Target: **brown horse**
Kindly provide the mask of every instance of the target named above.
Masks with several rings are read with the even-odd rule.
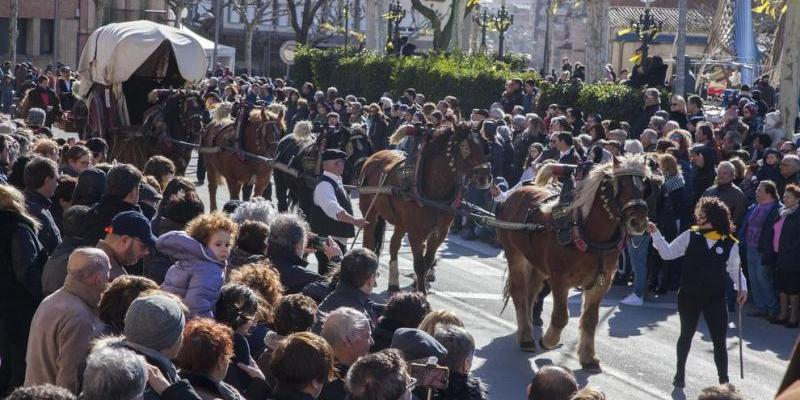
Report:
[[[255,183],[254,193],[260,196],[269,183],[273,168],[271,163],[241,155],[232,149],[236,147],[236,122],[230,118],[230,104],[220,104],[215,112],[215,118],[208,126],[202,142],[203,147],[214,149],[204,154],[204,161],[207,169],[211,210],[217,210],[216,195],[220,177],[224,177],[228,187],[231,199],[239,199],[243,186],[248,183]],[[274,157],[281,134],[283,116],[261,107],[257,107],[249,112],[248,121],[244,129],[243,146],[245,152],[268,158]]]
[[[399,291],[398,253],[404,235],[408,233],[412,251],[417,290],[426,294],[426,278],[438,248],[445,239],[454,217],[453,213],[429,206],[423,206],[411,199],[398,197],[391,194],[371,194],[361,193],[359,203],[362,214],[369,223],[364,230],[364,246],[380,254],[386,221],[395,226],[390,245],[390,264],[389,291]],[[418,156],[419,167],[420,195],[445,207],[451,204],[460,190],[463,177],[475,167],[484,163],[483,147],[480,138],[470,132],[468,124],[460,124],[453,129],[440,128]],[[397,166],[405,158],[400,152],[384,150],[372,155],[364,164],[359,181],[361,187],[380,187],[382,176],[387,173],[383,187],[401,187]]]
[[[558,346],[561,334],[569,319],[567,300],[570,288],[583,287],[583,307],[580,320],[580,340],[578,355],[584,370],[600,371],[599,361],[595,354],[594,339],[601,300],[609,288],[626,234],[637,235],[644,233],[647,223],[646,191],[649,187],[650,173],[643,156],[625,158],[597,166],[576,186],[576,196],[570,210],[576,218],[580,240],[571,245],[562,246],[557,241],[552,222],[552,208],[555,202],[553,192],[542,186],[558,167],[554,164],[542,166],[537,179],[537,186],[523,186],[509,197],[498,216],[498,220],[515,222],[540,224],[546,228],[533,231],[497,229],[497,234],[506,254],[509,270],[505,291],[505,298],[511,297],[516,311],[518,341],[522,350],[535,351],[536,347],[532,332],[532,309],[545,279],[549,279],[554,304],[549,327],[539,342],[544,349],[553,349]]]

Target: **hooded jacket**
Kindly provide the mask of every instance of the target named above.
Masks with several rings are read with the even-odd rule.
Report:
[[[224,281],[226,263],[216,260],[209,249],[183,231],[173,231],[163,235],[157,240],[156,247],[158,251],[166,255],[176,262],[168,270],[161,288],[182,298],[190,312],[189,317],[201,316],[213,318],[213,311]]]

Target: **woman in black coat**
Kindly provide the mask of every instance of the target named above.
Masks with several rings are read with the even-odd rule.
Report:
[[[795,328],[800,324],[800,261],[800,214],[798,210],[800,203],[800,186],[793,184],[786,187],[783,197],[784,209],[780,211],[780,218],[775,225],[774,233],[778,237],[773,241],[773,245],[777,244],[775,249],[777,253],[776,262],[776,274],[775,278],[776,288],[779,294],[780,312],[777,319],[771,322],[779,324],[784,324],[788,327]]]

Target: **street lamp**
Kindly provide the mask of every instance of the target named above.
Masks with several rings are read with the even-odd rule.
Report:
[[[349,29],[350,7],[350,0],[348,0],[344,6],[344,13],[345,33],[345,37],[344,48],[346,51],[349,44]]]
[[[486,34],[487,28],[490,23],[489,21],[490,17],[488,14],[487,9],[482,9],[478,8],[478,13],[473,16],[473,20],[481,29],[481,39],[480,48],[482,53],[486,53]]]
[[[650,5],[651,0],[642,0],[646,5],[644,13],[640,15],[638,20],[631,20],[630,27],[642,43],[643,58],[646,56],[649,45],[653,42],[655,38],[662,30],[663,22],[655,19],[651,12]]]
[[[389,4],[389,12],[385,16],[388,21],[389,25],[389,31],[393,33],[393,37],[392,42],[394,47],[393,50],[395,53],[400,54],[399,43],[400,38],[399,33],[399,26],[400,22],[404,19],[406,15],[406,11],[401,5],[399,0],[395,0]],[[392,24],[394,24],[393,30],[392,28]]]
[[[500,10],[498,10],[497,14],[493,16],[493,21],[494,27],[498,30],[499,34],[499,49],[498,54],[499,58],[503,58],[504,54],[504,39],[505,33],[510,27],[513,23],[513,14],[509,13],[506,8],[505,4],[502,4]]]

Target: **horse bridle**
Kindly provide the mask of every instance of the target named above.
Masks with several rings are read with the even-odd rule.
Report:
[[[643,187],[644,183],[645,175],[641,172],[637,170],[622,170],[604,177],[601,186],[601,194],[602,206],[611,219],[619,221],[623,218],[627,210],[634,208],[640,208],[647,210],[647,202],[643,199],[633,199],[623,204],[620,203],[618,197],[618,184],[617,179],[626,176],[630,176],[634,178],[634,184],[641,192],[643,196],[645,192]]]
[[[476,134],[471,134],[463,139],[458,141],[454,140],[456,135],[455,130],[451,129],[452,133],[448,139],[446,149],[446,154],[448,158],[448,162],[449,168],[452,172],[456,173],[456,157],[455,159],[456,151],[456,146],[458,146],[458,151],[462,160],[466,160],[472,153],[472,150],[469,145],[468,140],[472,140],[477,145],[478,141]],[[472,169],[478,169],[481,165],[476,166]]]
[[[268,126],[272,128],[272,136],[274,140],[272,144],[276,146],[280,139],[280,132],[278,127],[279,121],[277,120],[267,120],[266,107],[261,107],[261,112],[262,120],[257,131],[259,140],[259,145],[263,150],[265,156],[267,151],[270,146],[270,144],[266,142],[266,136],[270,133],[266,131]]]

